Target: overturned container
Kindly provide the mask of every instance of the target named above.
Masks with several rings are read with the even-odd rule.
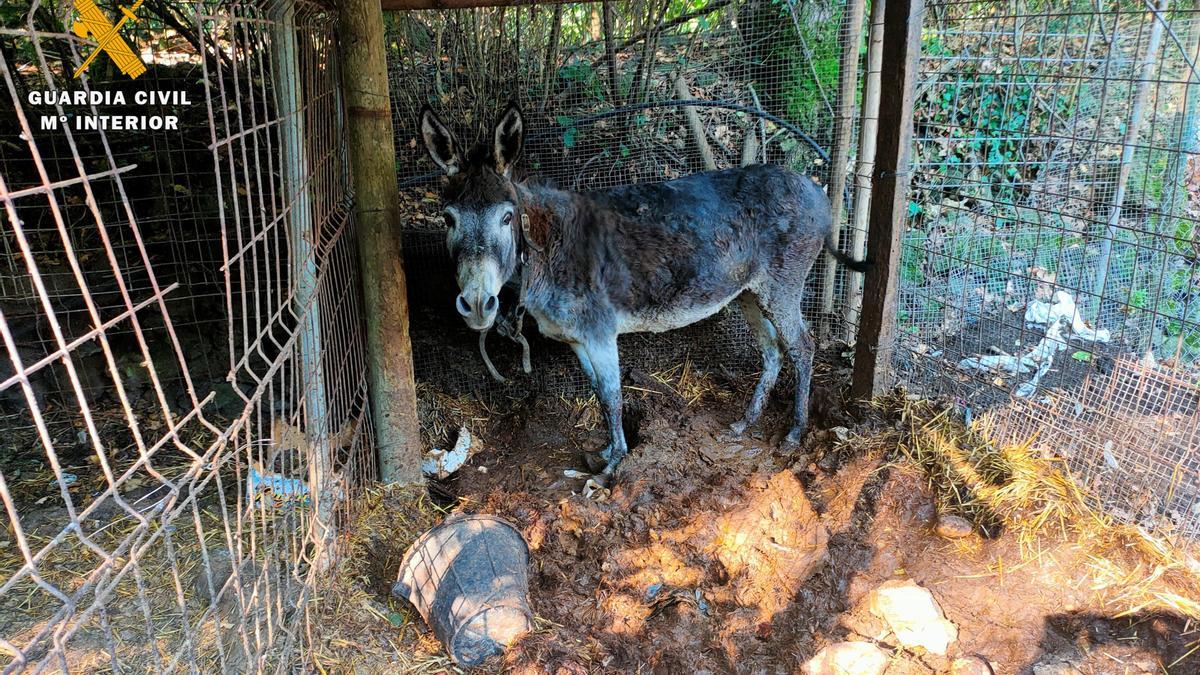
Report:
[[[517,528],[500,517],[481,515],[454,515],[419,537],[404,554],[392,593],[414,605],[458,665],[477,666],[488,657],[501,652],[519,636],[533,628],[528,599],[528,546]]]

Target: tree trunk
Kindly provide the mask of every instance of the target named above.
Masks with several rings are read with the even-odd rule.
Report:
[[[685,106],[684,111],[689,127],[697,146],[706,170],[716,170],[716,165],[713,153],[709,144],[704,126],[695,107]],[[689,100],[693,97],[689,88],[682,75],[676,78],[676,94],[682,100]]]
[[[866,240],[871,201],[872,177],[874,171],[880,102],[883,37],[883,18],[887,0],[872,0],[868,49],[868,66],[863,91],[862,115],[859,134],[860,142],[857,170],[855,174],[854,221],[851,231],[852,240],[850,254],[856,259],[864,259],[866,251]],[[862,274],[854,272],[847,272],[845,311],[848,343],[854,341],[862,304]]]
[[[845,9],[842,33],[844,42],[839,68],[839,90],[837,106],[837,115],[828,194],[831,204],[833,245],[836,249],[841,247],[847,166],[853,131],[853,114],[858,78],[858,67],[864,9],[864,0],[851,0]],[[832,259],[826,258],[822,290],[822,334],[827,337],[831,331],[834,307],[835,289],[838,267]]]
[[[398,228],[399,204],[394,168],[396,159],[388,87],[383,21],[379,0],[344,0],[339,17],[339,39],[349,141],[349,152],[355,197],[353,215],[357,232],[367,328],[367,355],[372,417],[379,456],[380,478],[387,483],[414,484],[422,482],[420,433],[417,418],[411,342],[409,336],[407,292]]]

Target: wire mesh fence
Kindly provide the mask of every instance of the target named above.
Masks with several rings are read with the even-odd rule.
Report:
[[[1193,536],[1200,518],[1200,464],[1194,437],[1200,344],[1196,239],[1197,191],[1195,168],[1200,87],[1193,65],[1200,50],[1200,15],[1194,7],[1163,2],[1061,3],[997,0],[988,2],[930,2],[927,11],[918,86],[913,191],[902,248],[899,326],[905,348],[900,354],[900,378],[919,391],[946,395],[975,416],[999,404],[1000,430],[1061,456],[1117,515]]]
[[[0,670],[16,671],[242,671],[289,668],[304,656],[308,599],[335,551],[337,523],[346,516],[355,487],[374,475],[366,395],[356,256],[352,237],[333,13],[317,3],[137,3],[119,38],[146,70],[132,80],[108,57],[96,58],[80,78],[73,73],[97,48],[98,34],[80,29],[72,3],[37,2],[1,12],[0,45],[0,222],[0,334],[5,346],[0,373],[0,524]],[[86,11],[100,24],[121,15],[114,3],[100,2]]]
[[[535,338],[533,379],[517,377],[513,388],[495,388],[479,357],[477,340],[452,310],[456,290],[441,214],[437,168],[427,157],[417,129],[419,110],[428,103],[455,127],[464,143],[479,141],[506,102],[516,99],[526,115],[526,146],[520,171],[563,188],[584,191],[667,180],[703,170],[763,162],[789,165],[828,186],[832,177],[825,156],[833,152],[839,107],[839,66],[846,45],[853,42],[850,60],[851,98],[857,99],[860,70],[865,69],[866,19],[861,11],[851,31],[846,3],[765,3],[748,0],[716,0],[704,4],[631,1],[463,10],[393,12],[387,15],[389,71],[397,152],[397,172],[404,211],[404,248],[412,295],[414,357],[418,379],[451,393],[517,392],[531,386],[558,395],[590,397],[589,387],[569,348]],[[622,336],[622,364],[649,372],[662,371],[686,362],[739,375],[759,369],[757,345],[736,310],[729,310],[700,325],[661,336]],[[830,300],[823,303],[823,261],[811,276],[805,313],[827,338],[850,339],[853,322],[842,309],[847,282],[840,270],[832,278]],[[497,365],[506,375],[519,375],[519,348],[492,336]],[[855,150],[860,111],[852,99],[846,110],[853,124],[845,142],[850,154]],[[854,214],[846,207],[839,221],[847,229]],[[843,248],[850,249],[856,238],[846,235]]]

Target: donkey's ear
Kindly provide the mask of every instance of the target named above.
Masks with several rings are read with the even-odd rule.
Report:
[[[458,173],[461,167],[462,154],[458,143],[453,133],[437,116],[427,104],[422,110],[420,118],[420,127],[423,140],[432,160],[450,176]]]
[[[512,168],[521,155],[523,144],[523,118],[518,105],[514,102],[510,102],[500,116],[495,126],[494,133],[494,145],[493,154],[498,172],[507,176],[511,174]]]

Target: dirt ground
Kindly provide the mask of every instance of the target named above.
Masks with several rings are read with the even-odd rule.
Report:
[[[1182,616],[1145,611],[1118,617],[1120,589],[1098,584],[1091,553],[1067,535],[1030,542],[1009,531],[979,528],[964,538],[947,539],[933,532],[939,509],[924,473],[897,457],[901,421],[878,409],[852,405],[843,398],[844,365],[821,366],[813,396],[814,428],[799,451],[781,454],[775,443],[787,426],[786,396],[778,392],[759,433],[731,440],[725,429],[741,412],[747,382],[714,382],[695,375],[689,383],[628,373],[626,398],[636,442],[609,493],[582,496],[583,481],[563,475],[567,469],[583,469],[581,453],[604,442],[593,403],[543,399],[516,403],[508,410],[450,412],[469,425],[482,447],[453,478],[435,484],[434,494],[444,509],[499,514],[520,527],[532,549],[530,598],[539,628],[480,670],[525,672],[794,673],[826,645],[845,640],[872,642],[888,652],[888,674],[948,673],[957,657],[982,656],[995,672],[1049,675],[1200,672],[1200,628]],[[386,595],[408,538],[380,536],[366,548],[367,603],[373,607],[362,640],[341,640],[364,653],[378,648],[384,662],[353,659],[355,671],[450,671],[452,667],[412,608]],[[928,590],[959,633],[945,655],[903,647],[867,605],[871,591],[889,580],[911,580]],[[333,636],[315,651],[327,670],[351,657]],[[397,624],[380,635],[377,616]]]

